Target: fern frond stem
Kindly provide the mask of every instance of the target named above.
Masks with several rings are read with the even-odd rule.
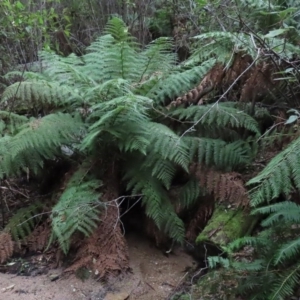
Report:
[[[142,196],[133,204],[123,213],[122,213],[120,217],[122,217],[132,209],[137,203],[141,201],[142,197]]]
[[[115,229],[118,225],[120,223],[123,228],[124,233],[125,232],[123,224],[121,220],[121,217],[127,213],[129,211],[141,200],[143,195],[141,194],[139,194],[137,195],[121,196],[115,199],[105,202],[105,205],[117,207],[118,213],[115,224],[113,228]],[[137,197],[137,196],[141,197],[128,209],[122,214],[120,214],[120,206],[125,199],[126,198],[130,198]],[[99,205],[95,205],[92,209],[100,205],[98,204]],[[119,200],[122,199],[122,200],[120,203]],[[113,203],[115,204],[112,204]]]
[[[280,122],[276,124],[275,124],[269,128],[266,132],[259,137],[256,142],[258,142],[266,135],[275,128],[280,125],[282,125],[286,123],[284,122]]]
[[[235,49],[233,49],[232,52],[230,59],[229,59],[227,64],[226,65],[223,70],[228,70],[230,67],[232,59],[233,60],[235,53]]]
[[[255,49],[259,49],[258,48],[256,45],[253,34],[250,34],[250,37],[253,44],[255,48]]]
[[[110,205],[109,202],[114,202],[119,206],[122,204],[117,202],[121,199],[136,197],[140,196],[141,197],[144,195],[138,194],[137,195],[123,196],[121,196],[115,199],[111,200],[105,203],[108,205]],[[49,212],[45,212],[37,214],[25,220],[21,223],[17,225],[20,226],[32,219],[36,218],[36,217],[52,213],[52,211],[47,211]],[[130,208],[130,209],[123,213],[120,217],[121,217],[127,212],[135,205],[139,202],[141,198],[139,199],[138,199],[136,203],[133,204]],[[98,207],[103,204],[98,204],[91,206],[91,210],[92,210]],[[80,205],[82,206],[78,206],[78,208],[82,208],[87,205]],[[63,211],[63,209],[61,210],[57,210],[57,212],[62,211]],[[4,188],[2,187],[0,187],[0,188]]]
[[[124,78],[124,68],[123,53],[124,49],[125,48],[121,47],[121,53],[120,51],[121,55],[121,59],[122,63],[121,70],[122,74],[121,78],[125,79]]]
[[[159,110],[154,107],[153,103],[152,102],[151,107],[155,112],[156,112],[164,117],[177,122],[181,124],[194,124],[194,121],[183,121],[179,119],[172,117],[167,114],[162,112],[162,111]]]
[[[153,57],[151,57],[148,61],[148,62],[145,67],[144,71],[143,71],[139,80],[138,83],[141,83],[142,80],[144,75],[146,72],[149,66],[151,61],[152,61]]]
[[[44,212],[37,214],[36,214],[29,218],[25,220],[21,223],[20,223],[16,226],[20,226],[26,223],[31,220],[36,218],[40,216],[49,214],[49,215],[53,212],[51,211],[47,211],[49,212]]]
[[[29,196],[24,194],[24,193],[21,192],[17,190],[10,187],[8,187],[0,186],[0,189],[5,190],[9,190],[9,191],[17,193],[23,196],[28,199],[29,199]]]
[[[182,134],[180,137],[181,138],[187,134],[188,133],[194,131],[195,128],[204,118],[213,108],[219,104],[220,100],[222,100],[230,91],[238,81],[245,73],[249,71],[259,58],[260,54],[260,49],[257,50],[257,55],[256,57],[250,65],[239,75],[229,87],[220,97],[211,107],[208,111],[204,113],[200,119],[196,121],[193,125],[184,132]]]

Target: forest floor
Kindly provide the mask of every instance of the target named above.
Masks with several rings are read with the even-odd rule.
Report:
[[[139,299],[144,300],[158,300],[167,299],[181,284],[186,278],[187,274],[186,270],[195,264],[192,258],[181,250],[177,249],[167,257],[158,249],[152,245],[150,241],[145,238],[134,233],[127,235],[129,249],[131,272],[113,282],[105,283],[97,282],[91,279],[83,281],[73,276],[60,276],[63,271],[59,269],[47,270],[46,274],[41,275],[37,275],[33,273],[29,276],[17,276],[14,274],[8,274],[0,273],[0,299],[11,300],[82,300],[135,300]]]

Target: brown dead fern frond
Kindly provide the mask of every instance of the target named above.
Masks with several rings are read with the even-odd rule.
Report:
[[[241,88],[249,78],[250,72],[246,72],[243,74],[244,71],[249,67],[253,60],[250,56],[240,52],[236,54],[235,53],[234,59],[232,64],[226,71],[226,73],[224,77],[222,85],[224,90],[227,90],[238,78],[238,80],[234,86],[232,87],[232,91],[230,92],[228,96],[231,101],[236,101],[239,99],[240,91]]]
[[[6,232],[1,232],[0,235],[0,262],[3,263],[13,255],[14,249],[14,243],[10,234]]]
[[[258,101],[269,95],[271,91],[276,88],[276,81],[274,81],[272,75],[275,71],[275,66],[266,61],[265,62],[258,64],[254,67],[253,67],[249,76],[245,83],[242,87],[241,91],[241,95],[239,101],[242,102],[252,102],[254,106],[254,104]],[[278,86],[278,81],[277,84]]]
[[[30,252],[33,251],[33,252],[40,251],[44,250],[47,247],[51,233],[51,225],[50,220],[47,220],[33,230],[31,234],[26,238],[26,243]]]
[[[223,202],[236,206],[241,206],[245,207],[248,206],[249,202],[248,194],[243,182],[241,174],[235,172],[231,172],[223,173],[219,171],[205,167],[204,165],[194,164],[191,168],[191,170],[199,181],[199,184],[206,189],[209,194],[213,194],[216,201]]]
[[[70,267],[66,269],[66,272],[74,272],[83,267],[87,268],[93,271],[94,276],[104,279],[117,275],[129,267],[129,261],[127,245],[124,237],[122,233],[118,219],[119,216],[118,207],[110,204],[107,209],[101,217],[102,220],[98,227],[94,232],[79,249],[76,255],[75,262]]]
[[[172,101],[168,108],[175,107],[182,105],[187,106],[192,104],[197,105],[195,104],[199,105],[203,104],[202,97],[213,91],[214,89],[218,89],[221,86],[223,78],[225,74],[224,68],[222,65],[218,64],[217,63],[203,79],[198,86],[194,88],[181,97],[178,97],[176,100]]]
[[[118,182],[117,173],[114,166],[109,166],[110,170],[106,174],[106,178],[103,185],[107,187],[101,197],[104,204],[106,204],[106,208],[99,216],[101,221],[96,229],[91,236],[90,236],[81,243],[75,257],[74,263],[64,271],[73,273],[82,268],[86,268],[92,271],[95,277],[104,280],[117,275],[129,269],[129,260],[128,247],[120,225],[120,215],[118,203],[116,199],[118,199]]]

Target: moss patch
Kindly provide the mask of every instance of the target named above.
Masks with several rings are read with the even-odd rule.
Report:
[[[255,219],[254,217],[249,215],[247,211],[240,209],[233,210],[227,209],[224,206],[220,205],[215,208],[213,215],[210,220],[202,232],[198,236],[195,243],[208,242],[212,242],[217,245],[224,246],[230,242],[249,233],[252,230]]]

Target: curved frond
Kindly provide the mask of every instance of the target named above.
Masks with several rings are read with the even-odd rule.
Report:
[[[268,202],[277,197],[282,193],[283,194],[287,195],[293,190],[294,186],[299,189],[300,187],[300,161],[299,157],[300,137],[293,142],[284,150],[274,157],[262,171],[256,176],[250,180],[247,184],[250,185],[256,185],[251,191],[251,202],[252,206],[257,206],[263,203]]]
[[[295,287],[298,286],[300,275],[300,264],[297,264],[292,268],[282,273],[276,281],[276,282],[272,290],[273,290],[272,294],[268,297],[268,300],[286,299],[287,296],[292,296],[294,292]]]
[[[191,160],[196,156],[198,163],[203,163],[209,166],[215,166],[226,171],[230,171],[238,166],[245,165],[250,162],[251,149],[248,143],[244,142],[240,140],[232,143],[227,143],[224,141],[218,139],[198,138],[199,137],[184,136],[183,139],[189,148]]]
[[[114,139],[120,149],[126,151],[138,150],[145,154],[146,148],[149,144],[149,133],[148,125],[149,119],[146,112],[146,106],[152,101],[149,99],[144,97],[132,95],[119,97],[109,101],[98,104],[93,107],[93,112],[90,116],[90,120],[95,120],[89,128],[89,132],[82,143],[82,149],[91,148],[97,140],[97,138],[101,138],[101,135],[105,134],[109,134],[112,140]]]
[[[38,168],[42,166],[44,159],[52,158],[56,155],[61,155],[61,146],[66,145],[70,145],[79,141],[80,136],[84,133],[84,127],[80,117],[73,117],[68,114],[57,113],[59,114],[52,114],[40,119],[34,119],[22,126],[17,134],[13,136],[7,136],[0,138],[0,176],[16,174],[22,169],[27,168],[37,171]]]
[[[192,178],[184,185],[183,186],[181,189],[179,196],[180,206],[181,204],[183,208],[187,208],[194,204],[199,199],[197,198],[201,195],[201,191],[198,180],[196,178]]]
[[[239,128],[244,128],[248,130],[258,134],[260,133],[258,123],[251,116],[240,110],[231,106],[230,104],[224,103],[216,103],[209,105],[202,105],[192,106],[185,108],[178,108],[175,110],[170,112],[170,116],[179,119],[180,121],[191,120],[200,125],[208,125],[222,127],[226,126],[230,127]]]
[[[149,140],[151,147],[151,151],[159,154],[163,159],[167,159],[179,165],[188,172],[189,161],[190,163],[187,146],[184,141],[169,128],[162,124],[152,122],[149,125],[149,130],[151,134]]]
[[[65,254],[68,252],[72,235],[77,231],[81,232],[86,236],[90,235],[97,226],[97,222],[100,220],[99,216],[100,208],[103,206],[100,201],[101,194],[98,190],[101,185],[99,180],[85,178],[87,171],[83,166],[71,177],[66,188],[57,203],[52,210],[52,227],[54,236],[58,239],[60,245]]]
[[[284,219],[286,224],[287,222],[294,223],[300,223],[300,206],[297,204],[293,202],[288,201],[284,201],[284,202],[277,203],[266,206],[261,207],[256,209],[252,211],[252,214],[265,214],[269,215],[269,216],[261,222],[262,226],[272,226],[277,223],[282,221]]]
[[[72,92],[68,87],[63,87],[58,84],[40,80],[40,81],[32,81],[17,82],[9,86],[4,92],[2,96],[1,102],[6,106],[8,110],[18,112],[23,111],[34,108],[38,110],[42,108],[46,105],[61,106],[65,105],[68,103],[67,99],[71,98]]]

